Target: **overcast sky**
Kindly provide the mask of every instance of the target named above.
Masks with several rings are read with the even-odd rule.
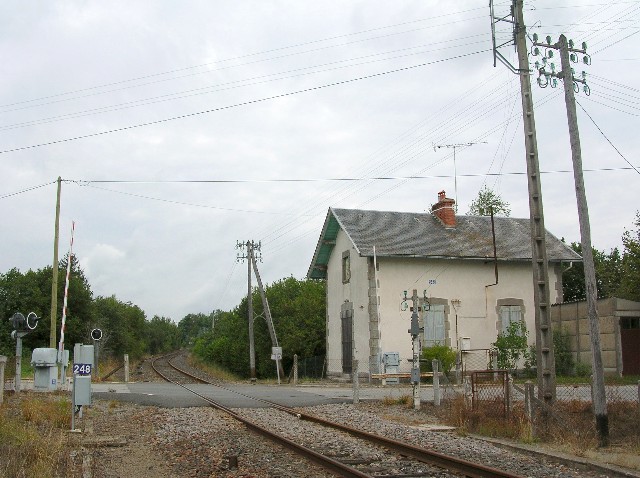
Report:
[[[262,241],[261,273],[266,284],[289,276],[305,278],[328,207],[424,212],[435,202],[440,189],[457,200],[462,215],[484,184],[511,204],[512,217],[529,217],[519,79],[500,63],[494,69],[488,0],[312,1],[60,1],[4,0],[0,5],[0,160],[1,274],[14,267],[24,271],[52,264],[57,177],[62,177],[60,257],[68,252],[72,220],[76,222],[74,250],[96,295],[112,295],[140,306],[150,318],[156,314],[178,321],[187,314],[234,308],[246,292],[246,264],[236,263],[236,241]],[[640,181],[638,152],[640,1],[525,0],[525,19],[530,31],[556,40],[562,32],[579,43],[587,41],[593,65],[575,68],[587,71],[591,95],[579,94],[578,114],[594,248],[607,250],[621,246],[621,236],[632,224],[640,205]],[[568,134],[562,87],[540,89],[532,78],[542,180],[546,228],[568,242],[580,240]],[[508,41],[511,27],[503,23],[496,33],[500,44]],[[495,13],[507,15],[508,1],[498,0]],[[515,64],[514,47],[504,46],[501,52]],[[434,146],[474,143],[454,149]]]

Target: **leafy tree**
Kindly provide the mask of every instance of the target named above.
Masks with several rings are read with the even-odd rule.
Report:
[[[606,298],[618,295],[622,278],[622,259],[617,248],[612,249],[609,254],[593,248],[594,265],[596,276],[596,285],[598,298]],[[565,302],[580,301],[586,299],[584,268],[582,262],[575,262],[571,268],[567,269],[563,272],[563,293]],[[580,243],[572,242],[570,246],[578,254],[582,255],[582,248]]]
[[[50,308],[51,300],[52,266],[30,271],[23,273],[15,268],[0,276],[0,353],[11,354],[15,352],[15,343],[9,336],[11,329],[8,319],[16,312],[27,313],[34,312],[41,318],[35,331],[25,337],[23,344],[26,351],[36,347],[48,346],[50,335]],[[88,341],[83,324],[92,320],[92,292],[90,286],[76,260],[72,257],[68,297],[65,336],[65,345]],[[67,256],[60,263],[58,270],[58,304],[56,337],[59,341],[65,284]]]
[[[514,321],[508,325],[506,333],[499,333],[496,341],[492,345],[494,351],[497,355],[497,365],[499,369],[512,370],[517,370],[518,363],[521,358],[525,358],[528,349],[527,342],[528,332],[524,321]]]
[[[217,316],[223,312],[219,310],[217,310],[208,315],[200,313],[196,314],[187,314],[178,324],[178,328],[180,332],[182,344],[186,346],[193,345],[196,339],[208,332],[212,330],[213,323],[215,322]]]
[[[217,317],[215,330],[208,332],[196,339],[193,349],[193,353],[207,362],[214,363],[237,375],[244,377],[249,377],[249,351],[248,330],[246,314],[242,317],[237,308],[233,311],[220,313]]]
[[[301,281],[289,276],[266,287],[265,291],[271,312],[279,344],[283,350],[283,356],[282,361],[285,372],[292,368],[294,353],[300,357],[311,357],[325,354],[326,346],[325,336],[326,332],[326,315],[325,286],[324,282],[308,280]],[[254,327],[256,338],[256,351],[257,355],[256,366],[260,374],[264,376],[275,376],[275,363],[270,358],[272,345],[267,325],[265,320],[256,320]],[[254,306],[257,316],[265,316],[261,301],[258,294],[254,299]]]
[[[634,222],[635,230],[626,230],[622,236],[622,240],[624,248],[621,271],[620,291],[619,296],[626,299],[640,301],[640,212],[637,212],[635,221]]]
[[[276,282],[265,288],[279,344],[283,349],[283,366],[286,371],[291,369],[294,353],[303,358],[325,354],[325,283],[318,281],[301,281],[290,277]],[[206,360],[227,368],[235,374],[247,377],[249,373],[248,327],[247,322],[248,310],[246,297],[233,311],[216,315],[214,331],[197,338],[193,349],[195,354]],[[256,355],[256,369],[258,377],[272,377],[276,375],[275,362],[270,358],[272,345],[266,322],[260,296],[257,290],[253,292],[254,322],[254,339]]]
[[[105,344],[105,351],[115,356],[121,356],[126,353],[133,359],[140,358],[146,351],[147,345],[145,341],[145,314],[139,307],[129,302],[125,303],[120,301],[113,295],[109,297],[98,296],[94,301],[94,308],[95,320],[102,330],[109,334],[109,342]]]
[[[180,348],[181,342],[181,335],[177,325],[169,318],[155,316],[145,324],[146,331],[145,335],[146,349],[150,354],[154,355],[169,352]]]
[[[500,195],[491,190],[485,185],[479,192],[477,197],[472,202],[469,210],[467,214],[469,215],[482,216],[491,216],[491,209],[493,209],[493,214],[507,217],[510,216],[510,210],[509,203],[503,200]]]

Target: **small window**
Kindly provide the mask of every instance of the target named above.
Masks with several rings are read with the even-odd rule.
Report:
[[[342,253],[342,282],[345,283],[349,283],[351,274],[350,269],[350,251],[348,250]]]
[[[506,334],[511,323],[518,323],[523,321],[522,309],[520,305],[501,305],[500,308],[500,318],[501,326],[500,333]],[[524,331],[520,330],[518,335],[522,335]]]
[[[627,329],[640,329],[640,317],[622,317],[621,320],[621,328],[626,330]]]
[[[445,305],[431,305],[426,312],[424,327],[424,347],[431,347],[435,345],[441,345],[445,344]]]

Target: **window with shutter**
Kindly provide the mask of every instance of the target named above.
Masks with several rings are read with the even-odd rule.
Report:
[[[424,347],[430,347],[439,344],[445,344],[445,305],[431,305],[425,316],[424,333]]]
[[[504,305],[500,307],[501,330],[499,331],[503,334],[506,334],[508,330],[510,324],[514,322],[519,322],[523,320],[522,315],[522,309],[520,305]]]

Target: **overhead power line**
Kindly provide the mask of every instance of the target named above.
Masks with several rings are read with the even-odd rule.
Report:
[[[585,109],[579,101],[576,102],[591,121],[595,125],[598,130],[607,141],[614,149],[625,161],[628,164],[640,175],[640,171],[625,157],[611,141],[605,134],[592,117]]]
[[[4,199],[10,197],[18,195],[38,189],[52,184],[54,184],[58,181],[52,181],[50,182],[31,187],[18,191],[0,196],[0,199]]]
[[[349,79],[330,83],[266,97],[201,111],[176,116],[98,132],[31,145],[0,151],[0,154],[4,154],[14,152],[73,141],[115,133],[192,117],[259,103],[304,93],[378,77],[400,72],[406,71],[447,61],[463,58],[490,51],[486,49],[467,53],[423,63]]]
[[[221,68],[164,79],[152,82],[134,85],[106,92],[94,92],[100,89],[168,75],[210,66],[281,51],[290,50],[296,48],[355,36],[373,32],[432,20],[453,15],[457,16],[461,14],[481,9],[481,7],[474,8],[445,14],[424,19],[418,19],[385,26],[368,29],[363,31],[344,34],[300,43],[247,54],[231,58],[223,59],[212,62],[160,72],[94,86],[46,96],[2,105],[0,107],[2,108],[62,97],[78,93],[93,92],[80,98],[84,97],[148,85],[160,82],[178,79],[188,76],[219,71]],[[256,62],[269,61],[295,55],[308,53],[322,49],[346,46],[345,43],[337,45],[331,45],[313,50],[294,53],[274,58],[260,59]],[[396,32],[385,35],[357,40],[346,44],[368,41],[415,31],[415,30]],[[461,18],[457,18],[451,23],[433,25],[424,28],[430,28],[444,26],[461,22]],[[246,63],[222,68],[222,69],[248,65]],[[481,15],[470,19],[483,18]]]
[[[115,184],[223,184],[246,183],[292,183],[315,182],[349,182],[372,181],[398,181],[430,179],[452,178],[454,175],[414,175],[412,176],[394,176],[359,178],[291,178],[262,179],[258,180],[254,179],[197,180],[88,180],[62,179],[66,183],[73,183],[80,186],[88,186],[106,191],[111,192],[167,202],[175,202],[179,204],[202,207],[212,207],[173,201],[134,194],[97,187],[91,185],[108,183]],[[528,174],[524,172],[501,172],[499,173],[476,173],[458,174],[459,177],[485,177],[508,176],[518,176]],[[57,183],[52,181],[46,183],[30,187],[0,196],[2,199],[18,195]],[[630,167],[584,169],[585,172],[597,172],[639,170],[630,162]],[[556,174],[571,173],[571,170],[551,170],[539,172],[543,174]],[[247,212],[239,209],[228,209],[232,211]]]
[[[204,87],[191,89],[104,106],[64,114],[0,126],[1,131],[33,126],[94,115],[134,108],[224,91],[258,85],[274,81],[278,81],[335,71],[340,69],[357,67],[379,62],[392,60],[457,48],[484,43],[480,41],[461,43],[446,47],[417,51],[394,56],[382,56],[431,46],[482,36],[478,34],[440,42],[433,42],[427,45],[420,45],[342,60],[308,66],[285,71],[221,83]],[[346,63],[358,60],[364,60],[357,63]],[[17,110],[7,110],[1,113],[11,112]],[[42,106],[51,103],[45,103],[37,106]]]

